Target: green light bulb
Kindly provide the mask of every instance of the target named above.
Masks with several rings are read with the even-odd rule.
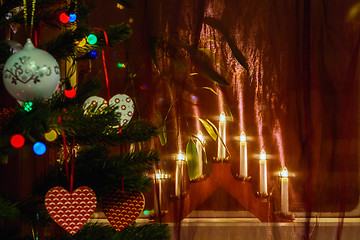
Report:
[[[29,112],[33,109],[32,108],[33,103],[31,102],[25,102],[23,105],[25,111]]]
[[[117,63],[117,67],[121,68],[125,68],[125,64],[123,63]]]
[[[91,35],[88,35],[87,39],[88,43],[92,45],[96,44],[97,40],[97,37],[93,34],[89,34]]]

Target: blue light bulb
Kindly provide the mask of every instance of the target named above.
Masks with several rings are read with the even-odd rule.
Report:
[[[36,142],[33,146],[33,150],[35,154],[39,155],[43,155],[46,151],[46,145],[44,143],[40,142]]]
[[[74,13],[72,13],[69,15],[70,19],[69,17],[69,22],[73,22],[76,21],[77,17],[78,16]]]
[[[94,50],[92,50],[88,52],[87,55],[89,59],[95,59],[97,56],[98,55],[96,51]]]

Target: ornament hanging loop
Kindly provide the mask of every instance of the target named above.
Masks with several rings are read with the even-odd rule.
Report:
[[[34,23],[34,18],[35,12],[36,0],[32,0],[32,7],[30,23],[30,30],[29,32],[28,25],[28,13],[27,4],[27,0],[23,0],[24,10],[24,20],[25,30],[26,36],[30,36],[28,37],[32,38],[33,27]]]

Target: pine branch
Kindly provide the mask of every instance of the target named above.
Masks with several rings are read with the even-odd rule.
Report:
[[[109,157],[110,151],[104,146],[98,146],[94,146],[85,148],[81,150],[75,160],[75,171],[74,175],[75,179],[74,186],[77,187],[86,185],[94,190],[98,198],[100,198],[110,189],[115,188],[122,189],[123,186],[126,192],[134,190],[145,191],[150,187],[150,178],[144,176],[144,172],[151,169],[153,165],[159,161],[158,153],[148,150],[135,153],[129,153],[121,155],[114,155]],[[47,175],[44,174],[34,185],[33,194],[39,196],[44,196],[49,189],[55,186],[61,186],[68,189],[68,185],[64,169],[64,165],[58,163],[48,168]],[[122,181],[124,181],[124,186],[122,185]]]
[[[39,48],[43,49],[50,53],[55,59],[60,60],[70,57],[75,58],[85,54],[92,49],[98,50],[103,49],[106,45],[105,37],[102,31],[98,31],[88,26],[80,25],[72,30],[68,30],[61,34],[56,38],[48,42],[39,44]],[[116,25],[111,25],[104,29],[106,31],[109,41],[109,45],[119,43],[129,38],[131,34],[131,30],[128,24],[118,24]],[[78,42],[89,35],[91,33],[96,35],[98,39],[96,44],[94,45],[87,44],[83,47],[78,47]]]
[[[125,229],[120,232],[116,233],[116,234],[113,239],[114,240],[136,239],[136,240],[140,239],[141,240],[163,240],[170,239],[170,235],[169,230],[166,224],[154,223],[142,225],[133,224],[129,226]]]
[[[0,4],[0,16],[6,16],[7,13],[12,12],[10,11],[17,7],[22,5],[23,3],[23,1],[21,0],[5,0],[1,6]]]
[[[26,143],[34,143],[37,141],[45,142],[48,147],[57,147],[63,144],[61,136],[55,142],[49,142],[45,139],[44,134],[52,129],[56,131],[60,136],[65,133],[69,145],[74,137],[78,145],[91,145],[95,144],[106,145],[113,145],[147,141],[156,136],[158,132],[156,127],[149,122],[144,120],[133,120],[121,127],[121,133],[119,133],[118,126],[118,120],[115,113],[115,107],[104,107],[101,111],[97,111],[93,113],[84,114],[83,104],[86,98],[93,95],[95,91],[94,89],[100,87],[96,80],[84,83],[78,87],[78,95],[72,99],[67,98],[60,92],[56,93],[49,101],[37,100],[33,101],[33,109],[29,112],[25,111],[21,106],[17,106],[13,112],[8,113],[6,121],[2,122],[0,130],[0,156],[3,162],[5,158],[13,149],[9,144],[11,136],[15,134],[21,134],[27,139]],[[60,115],[62,126],[58,119]]]
[[[5,221],[18,219],[20,213],[19,209],[16,208],[11,201],[1,196],[0,197],[0,222]]]
[[[166,224],[153,223],[149,224],[142,225],[132,224],[120,232],[117,232],[110,226],[94,223],[87,223],[78,233],[72,236],[68,235],[61,240],[163,240],[170,239],[169,229],[168,229]]]
[[[59,16],[59,12],[66,10],[66,0],[38,0],[35,6],[34,21],[33,23],[35,28],[38,28],[40,20],[47,25],[60,28]],[[0,16],[5,16],[7,17],[0,20],[0,28],[6,27],[13,23],[18,24],[25,25],[23,0],[5,0],[4,3],[0,7]],[[32,2],[27,0],[27,8],[29,13],[29,9],[32,9]],[[29,16],[27,19],[27,24],[30,25],[31,23],[31,19]]]
[[[122,127],[122,134],[123,142],[128,143],[140,142],[149,140],[153,137],[156,137],[158,134],[158,129],[148,121],[144,120],[133,120],[127,124]]]

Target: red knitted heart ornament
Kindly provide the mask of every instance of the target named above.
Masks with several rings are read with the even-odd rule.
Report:
[[[116,189],[110,191],[103,197],[103,210],[105,215],[110,223],[116,231],[121,231],[137,219],[137,218],[143,210],[145,205],[145,200],[144,196],[141,192],[135,191],[129,192],[124,195],[120,190]]]
[[[61,187],[55,187],[49,190],[45,197],[45,205],[48,212],[55,222],[63,228],[68,232],[73,235],[83,227],[83,226],[88,220],[90,218],[96,207],[96,196],[94,192],[90,187],[82,186],[70,193],[65,189]]]

